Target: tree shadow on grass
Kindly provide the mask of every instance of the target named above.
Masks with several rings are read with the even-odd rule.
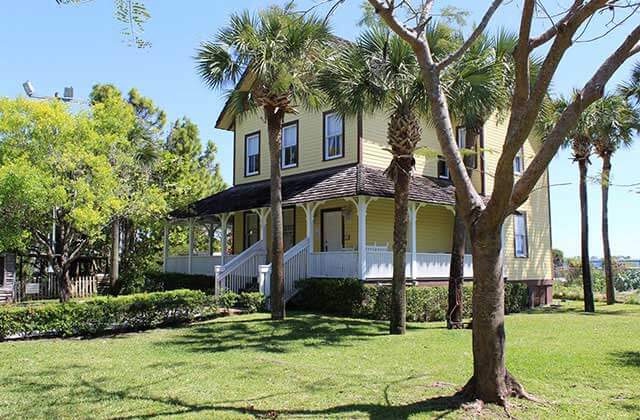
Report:
[[[618,351],[610,353],[610,354],[619,365],[640,368],[640,351]]]
[[[161,346],[172,345],[179,346],[188,351],[212,353],[251,349],[271,353],[284,353],[292,350],[297,346],[321,346],[352,345],[356,342],[388,334],[388,327],[386,323],[345,318],[337,318],[308,314],[299,314],[282,321],[272,321],[268,319],[246,319],[234,320],[233,317],[218,321],[193,326],[184,330],[184,333],[169,341],[162,341]]]

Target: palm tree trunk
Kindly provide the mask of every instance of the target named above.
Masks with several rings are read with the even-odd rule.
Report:
[[[399,168],[396,172],[394,188],[395,192],[394,197],[394,226],[393,259],[392,298],[390,322],[390,334],[406,334],[406,259],[407,241],[408,209],[409,193],[412,165],[412,158],[401,157],[397,159]]]
[[[456,329],[462,327],[463,308],[462,293],[464,274],[464,259],[466,240],[466,229],[463,218],[459,209],[459,204],[456,198],[456,207],[454,219],[452,247],[450,265],[450,271],[448,287],[447,329]]]
[[[284,114],[281,110],[276,111],[271,107],[265,107],[268,130],[270,165],[271,230],[271,258],[272,270],[270,282],[271,319],[280,320],[285,318],[284,285],[284,257],[282,203],[280,150],[282,125]]]
[[[581,229],[581,251],[582,271],[584,298],[584,304],[585,312],[595,312],[593,292],[590,266],[589,249],[588,206],[587,197],[587,167],[588,163],[586,159],[578,159],[580,175],[579,187],[580,199]]]
[[[602,235],[603,243],[604,265],[604,270],[606,285],[606,300],[608,305],[615,304],[615,291],[613,279],[613,272],[610,247],[608,221],[608,202],[609,184],[611,169],[611,158],[610,154],[606,153],[603,156],[603,164],[601,185],[602,197]]]

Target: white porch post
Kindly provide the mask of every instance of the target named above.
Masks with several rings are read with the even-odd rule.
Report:
[[[314,231],[315,225],[314,218],[315,212],[317,208],[321,203],[305,203],[300,205],[305,212],[306,222],[306,235],[308,242],[307,265],[307,270],[310,270],[311,264],[312,253],[314,252]]]
[[[260,240],[264,240],[266,243],[267,235],[267,219],[270,212],[270,208],[262,208],[254,210],[257,215],[259,216],[260,224]]]
[[[359,196],[357,201],[358,223],[358,271],[359,279],[363,281],[366,279],[367,269],[366,234],[366,220],[367,208],[371,200],[369,197]]]
[[[189,218],[188,229],[188,274],[192,274],[193,245],[194,241],[193,240],[193,220]]]
[[[163,241],[163,272],[167,273],[167,262],[169,250],[169,226],[167,222],[164,226]]]
[[[417,261],[416,236],[417,232],[416,225],[417,214],[418,208],[414,202],[410,202],[408,210],[409,210],[409,219],[410,227],[409,231],[410,237],[410,251],[411,255],[410,264],[410,278],[415,281],[417,278]]]
[[[227,236],[228,222],[230,218],[234,214],[230,213],[224,213],[218,216],[220,220],[221,224],[221,265],[225,265],[225,258],[227,250]]]

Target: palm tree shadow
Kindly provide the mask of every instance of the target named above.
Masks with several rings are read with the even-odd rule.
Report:
[[[624,366],[628,366],[633,367],[640,368],[640,351],[620,351],[611,353],[610,354],[614,359],[617,364]]]

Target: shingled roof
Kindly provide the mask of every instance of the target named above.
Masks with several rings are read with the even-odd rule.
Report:
[[[384,175],[382,170],[358,164],[332,168],[284,177],[282,181],[283,205],[289,205],[362,195],[367,196],[392,198],[394,192],[393,183]],[[270,206],[270,180],[238,185],[193,203],[185,209],[173,211],[170,216],[178,219],[209,216],[224,213],[266,207]],[[409,197],[412,201],[443,205],[455,205],[455,189],[450,181],[415,175],[411,181]]]

